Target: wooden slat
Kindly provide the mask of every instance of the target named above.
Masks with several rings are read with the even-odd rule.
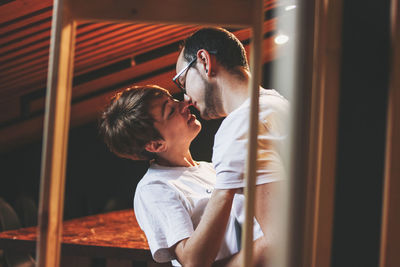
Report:
[[[6,65],[4,67],[9,66],[6,64],[13,61],[13,59],[17,58],[26,54],[33,50],[35,51],[43,47],[48,47],[49,43],[50,35],[50,24],[48,28],[47,28],[40,25],[36,28],[31,28],[21,33],[25,36],[22,38],[18,38],[11,40],[11,42],[4,46],[0,47],[0,53],[1,63]]]
[[[33,51],[20,55],[18,59],[14,57],[7,60],[12,62],[12,64],[7,66],[6,61],[2,61],[3,67],[0,67],[2,72],[0,79],[5,86],[9,87],[14,87],[15,82],[20,83],[21,79],[19,78],[31,79],[35,79],[35,77],[43,77],[43,75],[38,75],[35,71],[40,70],[42,74],[47,65],[48,47],[49,43],[42,43],[39,48],[35,49],[33,54]],[[118,39],[114,39],[110,37],[110,42],[116,42],[115,46],[108,45],[103,49],[107,49],[110,54],[104,53],[107,51],[101,51],[91,48],[92,53],[85,53],[82,53],[88,50],[81,52],[81,49],[76,51],[77,55],[75,58],[75,65],[79,75],[81,57],[87,58],[88,65],[98,68],[105,65],[110,64],[105,60],[104,56],[107,56],[110,60],[117,61],[118,56],[114,54],[120,51],[115,48],[120,47],[127,51],[125,54],[133,54],[134,52],[130,50],[133,47],[137,47],[137,40],[142,40],[143,36],[136,36],[135,39],[128,39],[130,36],[122,36],[120,37],[122,41],[118,44]],[[153,42],[159,46],[162,45],[166,45],[173,41],[164,38],[163,42],[157,41]],[[96,58],[91,54],[94,53],[103,57],[98,60],[102,63],[94,61]],[[151,38],[153,32],[146,32],[147,38]],[[187,32],[184,29],[176,28],[177,31]],[[105,43],[100,40],[95,40],[96,42]],[[139,53],[148,52],[147,51],[139,51]],[[148,29],[149,30],[157,26],[153,26]],[[137,33],[141,33],[140,29]],[[32,76],[27,74],[32,73]],[[83,46],[84,42],[80,45]]]
[[[143,47],[138,50],[138,46],[131,44],[124,46],[120,47],[120,49],[113,51],[115,53],[105,54],[103,57],[101,54],[99,58],[94,59],[93,63],[89,60],[84,62],[80,62],[77,68],[76,74],[83,73],[96,69],[128,58],[132,58],[137,55],[139,55],[169,44],[183,40],[186,37],[195,30],[193,29],[189,29],[181,32],[177,35],[170,38],[167,36],[162,39],[153,41],[150,46]]]
[[[25,78],[26,80],[35,79],[41,78],[41,80],[45,79],[44,73],[47,73],[48,53],[48,48],[50,41],[46,40],[41,43],[27,47],[26,49],[17,51],[17,53],[11,54],[7,57],[2,57],[2,59],[13,57],[9,61],[15,63],[15,56],[24,57],[23,62],[12,65],[4,65],[4,70],[0,75],[0,79],[6,87],[14,87],[15,83],[21,84],[21,77]],[[93,38],[93,34],[98,35],[98,31],[106,31],[111,30],[116,28],[125,27],[122,25],[111,25],[104,27],[104,24],[92,24],[78,31],[77,38],[77,42],[81,42],[81,43],[90,38]],[[42,47],[42,52],[39,56],[32,59],[26,56],[30,54],[33,54],[32,50],[40,50]],[[47,33],[48,37],[50,37],[50,32]],[[24,51],[25,53],[21,55]]]
[[[136,26],[127,27],[119,31],[117,31],[109,35],[102,41],[95,38],[96,42],[91,42],[83,43],[80,47],[79,51],[76,51],[76,64],[79,64],[80,61],[89,60],[92,58],[97,58],[96,55],[101,54],[105,52],[112,51],[116,48],[130,44],[132,45],[136,44],[141,41],[147,41],[150,36],[157,36],[161,33],[165,32],[169,28],[173,28],[177,29],[177,27],[172,25],[165,27],[160,27],[156,25],[151,25],[145,27],[139,28]]]
[[[71,0],[72,10],[76,19],[81,20],[108,21],[125,21],[129,22],[134,21],[144,22],[173,23],[204,24],[213,25],[247,26],[251,24],[252,18],[249,13],[244,11],[249,10],[249,2],[240,0],[224,0],[207,2],[207,5],[201,2],[194,0],[181,1],[177,0],[163,1],[154,0],[140,1],[119,0],[117,2],[109,0],[87,0],[83,2],[78,0]],[[229,5],[229,12],[221,12],[221,10],[225,10]]]
[[[45,118],[44,122],[41,177],[39,209],[39,237],[38,237],[36,258],[38,266],[43,267],[54,267],[59,266],[60,258],[60,245],[62,230],[62,224],[64,201],[64,193],[68,135],[69,129],[71,96],[73,72],[73,52],[75,40],[76,28],[76,24],[72,19],[71,15],[67,6],[62,0],[56,1],[54,3],[52,27],[51,48],[50,53]]]
[[[2,37],[13,33],[25,28],[29,28],[30,26],[38,24],[49,19],[51,20],[52,10],[52,6],[45,8],[37,12],[37,14],[33,14],[30,16],[20,20],[16,21],[13,22],[13,23],[0,26],[0,36]]]
[[[121,53],[129,58],[131,58],[137,54],[141,54],[154,49],[162,45],[166,45],[178,40],[182,40],[183,36],[187,36],[189,32],[193,32],[190,28],[189,30],[179,28],[175,28],[168,32],[163,31],[157,35],[152,35],[153,31],[146,33],[147,38],[143,40],[139,36],[133,35],[134,38],[128,39],[121,38],[121,41],[114,43],[112,43],[100,49],[96,49],[94,53],[86,53],[90,55],[83,55],[77,59],[76,64],[81,66],[86,64],[87,65],[92,64],[92,60],[95,62],[99,61],[104,62],[104,61],[108,62],[114,58],[114,56],[118,58]]]
[[[80,85],[73,88],[72,95],[73,99],[86,95],[105,88],[110,87],[114,84],[118,84],[123,83],[162,68],[175,64],[177,56],[177,52],[175,52],[160,58],[152,60],[117,73],[114,73],[86,83]],[[26,122],[22,122],[0,130],[0,134],[3,138],[3,141],[0,141],[0,147],[6,150],[8,146],[14,142],[17,144],[24,144],[24,137],[28,143],[29,142],[40,138],[40,134],[35,133],[35,126]],[[274,43],[274,36],[264,40],[264,49],[263,61],[264,63],[269,62],[274,59],[279,54],[277,51],[278,47]],[[169,78],[168,76],[164,82],[160,77],[167,77],[165,76],[154,76],[145,81],[145,82],[156,84],[162,84],[172,92],[170,93],[176,93],[176,87],[171,83],[171,78],[175,74],[172,72]],[[44,97],[31,102],[29,105],[29,113],[41,111],[44,107]],[[76,114],[77,117],[71,116],[71,122],[72,126],[76,126],[75,122],[81,114],[83,117],[86,112],[91,112],[87,106],[87,110],[82,110]],[[38,85],[30,85],[27,87],[37,88]],[[247,44],[245,48],[249,55],[249,47]],[[94,120],[97,118],[93,117],[90,119]],[[248,30],[246,34],[250,34]]]
[[[152,50],[164,45],[181,40],[194,30],[189,29],[184,31],[180,30],[178,36],[170,35],[165,36],[163,39],[155,39],[154,41],[146,43],[142,46],[138,46],[133,42],[125,41],[129,43],[125,45],[121,44],[117,45],[123,50],[121,51],[113,47],[107,47],[107,49],[111,49],[109,53],[105,53],[98,55],[101,57],[96,60],[90,57],[87,61],[82,62],[76,61],[76,71],[75,75],[79,75],[80,73],[89,71],[93,69],[97,69],[115,62],[117,62],[123,59],[130,58],[136,53],[144,53]],[[43,58],[41,62],[35,61],[24,66],[24,69],[17,72],[14,69],[5,76],[1,76],[7,79],[3,81],[3,85],[7,88],[0,93],[10,94],[8,92],[16,91],[20,92],[19,88],[21,87],[21,81],[29,81],[29,83],[25,82],[25,88],[21,93],[37,90],[39,88],[43,87],[43,82],[45,78],[46,70],[46,65],[40,65],[45,63]],[[84,69],[79,65],[87,63]],[[31,64],[39,65],[38,66],[34,66],[30,69]],[[140,49],[136,51],[131,49]],[[179,35],[183,33],[183,37]]]
[[[48,47],[50,42],[50,38],[51,18],[49,20],[24,29],[7,35],[2,39],[2,43],[0,45],[0,56],[2,64],[4,64],[4,61],[9,62],[6,60],[12,61],[21,54],[26,55],[31,51],[43,47]],[[80,29],[78,28],[77,40],[86,39],[90,38],[91,34],[87,34],[88,32],[93,31],[100,28],[103,32],[104,24],[90,24]],[[111,28],[114,25],[110,25]]]
[[[129,26],[131,25],[121,24],[111,24],[94,31],[87,33],[82,33],[78,32],[76,40],[76,50],[78,51],[79,48],[84,47],[92,42],[102,41],[101,37],[102,38],[107,38],[107,36],[111,36],[109,34],[113,35],[112,34],[121,29],[132,27],[136,28],[139,27],[135,25]],[[93,24],[96,25],[98,24]]]
[[[10,95],[20,95],[43,88],[43,83],[46,78],[47,70],[49,42],[44,40],[49,35],[42,32],[38,35],[29,36],[28,24],[24,24],[27,28],[20,31],[17,27],[15,32],[7,37],[7,41],[11,41],[24,35],[25,37],[13,45],[0,48],[4,55],[1,59],[0,70],[0,83],[2,87],[0,93],[1,99],[5,99]],[[135,53],[144,53],[140,52],[130,51],[131,47],[125,50],[120,50],[127,48],[122,46],[119,50],[107,51],[111,53],[116,52],[119,54],[112,54],[100,53],[98,58],[93,57],[89,58],[84,62],[76,65],[75,76],[121,60]],[[98,33],[91,31],[82,32],[78,27],[77,43],[77,54],[82,46],[84,50],[84,43],[87,42],[93,43],[97,40],[91,38]],[[33,25],[36,31],[40,30],[48,24],[35,24],[40,20],[35,20]],[[34,16],[28,19],[38,18],[45,14],[49,15],[49,9],[45,12]],[[271,9],[273,1],[265,1],[264,5]],[[151,47],[142,46],[144,52],[151,51]],[[10,27],[27,19],[23,19],[12,24],[6,27]],[[164,39],[159,41],[157,48],[163,45]],[[108,23],[108,27],[119,27]],[[106,25],[107,23],[96,23],[100,25]],[[99,43],[104,40],[101,36]],[[43,42],[38,42],[41,38]],[[82,56],[86,56],[84,52]],[[89,27],[84,28],[89,30]]]
[[[400,2],[397,0],[391,0],[391,59],[391,64],[390,83],[388,104],[387,121],[386,144],[383,200],[382,221],[381,236],[380,259],[379,267],[383,267],[400,266],[400,231],[399,227],[400,223],[400,169],[399,165],[400,159],[400,78],[398,74],[400,73]]]
[[[122,83],[152,72],[175,64],[179,52],[175,52],[168,55],[137,65],[125,70],[105,76],[95,80],[77,86],[73,88],[72,98],[74,99],[111,86],[115,84]],[[275,59],[277,55],[277,47],[274,42],[275,35],[263,41],[263,63],[269,62]],[[35,100],[30,103],[30,112],[36,112],[44,109],[44,98]],[[175,86],[171,82],[167,88],[172,88],[171,93],[177,93]],[[249,47],[247,44],[245,48],[248,54],[250,54]]]
[[[30,39],[25,42],[20,43],[24,45],[29,44],[33,44],[38,38],[43,39],[44,37],[48,37],[47,39],[45,38],[42,42],[28,47],[24,50],[17,51],[17,53],[12,53],[9,55],[1,57],[0,65],[0,70],[4,70],[6,71],[12,68],[16,71],[19,67],[23,67],[28,66],[37,65],[38,61],[41,62],[48,61],[48,50],[50,42],[50,31],[43,33],[39,36],[34,36]],[[79,31],[78,39],[76,40],[86,39],[85,33],[95,30],[97,28],[102,28],[102,25],[93,24],[86,27]]]
[[[13,43],[18,43],[22,40],[28,37],[30,37],[34,35],[38,32],[42,32],[42,31],[47,29],[47,30],[50,34],[51,22],[51,16],[46,16],[44,19],[36,21],[36,22],[14,30],[1,34],[1,40],[0,47],[4,48],[5,47],[9,46]],[[10,28],[8,27],[4,27],[2,30]],[[50,13],[51,15],[51,10],[45,13]]]
[[[0,67],[0,71],[3,71],[12,68],[17,68],[24,65],[24,63],[31,61],[37,60],[38,59],[40,60],[48,57],[49,42],[47,42],[43,44],[38,48],[23,54],[18,55],[18,57],[17,57],[2,61],[0,61],[1,66]]]
[[[178,56],[178,52],[175,52],[163,57],[158,58],[147,62],[116,73],[110,74],[95,80],[77,86],[73,88],[72,99],[80,97],[94,92],[102,89],[112,87],[113,85],[120,84],[139,77],[151,73],[157,69],[161,69],[170,66],[174,65]],[[43,110],[44,104],[44,99],[42,98],[32,101],[30,104],[29,112],[35,112]],[[170,88],[173,86],[171,79],[171,83],[166,87]],[[170,93],[176,93],[177,91],[171,89]],[[160,81],[159,77],[154,79]],[[174,87],[171,88],[175,89]]]
[[[0,27],[2,23],[7,23],[14,20],[47,7],[52,6],[53,2],[52,0],[43,0],[39,1],[25,0],[17,0],[1,6],[0,11]]]
[[[34,83],[39,80],[43,81],[46,79],[48,59],[48,53],[49,39],[45,42],[40,44],[43,46],[40,55],[33,58],[26,57],[26,55],[30,55],[34,56],[32,51],[32,47],[27,47],[27,52],[23,55],[19,54],[20,58],[24,56],[21,63],[12,65],[4,65],[4,69],[0,74],[0,79],[2,86],[7,89],[1,91],[0,95],[8,95],[10,91],[13,92],[19,87],[24,87],[23,84],[28,85]],[[81,41],[85,40],[91,36],[90,32],[105,29],[114,26],[103,25],[105,24],[91,24],[79,29],[76,40]],[[28,89],[20,93],[22,93],[37,90],[37,88],[25,88]],[[15,57],[10,61],[14,63]],[[39,86],[43,88],[43,83]]]

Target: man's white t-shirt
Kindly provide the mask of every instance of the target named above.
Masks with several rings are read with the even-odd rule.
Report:
[[[173,258],[168,249],[180,241],[191,236],[200,221],[201,217],[214,189],[215,179],[215,171],[211,163],[204,162],[200,162],[199,165],[192,167],[167,167],[152,163],[146,174],[137,185],[134,200],[134,209],[137,220],[141,228],[144,232],[147,238],[154,260],[158,262],[165,262],[172,261],[173,266],[180,266],[180,264]],[[243,210],[244,200],[243,195],[235,195],[233,206],[222,245],[216,259],[221,259],[229,256],[239,251],[237,232],[235,228],[235,218],[241,225],[244,220]],[[263,235],[258,223],[254,220],[254,240]]]
[[[271,89],[270,90],[260,89],[259,108],[259,121],[258,144],[257,167],[257,176],[256,185],[265,184],[283,179],[284,172],[282,166],[281,154],[280,151],[282,143],[287,138],[287,127],[286,127],[289,109],[289,104],[287,100],[277,92]],[[244,175],[245,171],[245,163],[247,156],[247,151],[250,104],[250,99],[247,99],[244,103],[232,112],[225,118],[215,136],[212,161],[214,165],[217,175],[215,188],[220,189],[226,189],[241,188],[245,187]]]

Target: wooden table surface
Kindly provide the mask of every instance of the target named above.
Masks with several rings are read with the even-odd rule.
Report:
[[[83,256],[111,258],[121,258],[144,261],[151,260],[151,255],[145,235],[138,225],[133,210],[118,211],[79,218],[63,222],[62,253],[66,255]],[[30,227],[10,231],[0,232],[0,248],[6,248],[30,251],[34,251],[36,247],[37,227]]]

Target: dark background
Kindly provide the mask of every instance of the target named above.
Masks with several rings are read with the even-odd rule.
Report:
[[[342,64],[340,98],[338,144],[332,258],[332,267],[378,266],[382,195],[387,100],[389,67],[389,1],[353,1],[343,1]],[[97,135],[97,124],[94,122],[70,131],[67,168],[64,218],[68,219],[102,212],[115,209],[131,208],[135,186],[147,168],[146,163],[120,159],[109,152]],[[0,196],[13,205],[19,196],[24,195],[38,202],[41,155],[41,140],[0,156],[1,175],[0,186]],[[203,129],[191,148],[195,160],[211,160],[213,136],[219,125],[219,121],[213,122],[203,122]],[[270,63],[264,66],[264,86],[268,88],[273,85],[268,84]]]

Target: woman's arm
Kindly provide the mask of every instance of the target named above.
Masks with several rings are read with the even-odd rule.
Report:
[[[233,200],[236,190],[237,189],[219,190],[215,189],[207,205],[201,220],[194,232],[189,238],[182,240],[170,249],[171,254],[176,256],[179,262],[184,266],[192,267],[195,266],[204,267],[211,266],[215,260],[224,238],[227,224],[229,218]]]

